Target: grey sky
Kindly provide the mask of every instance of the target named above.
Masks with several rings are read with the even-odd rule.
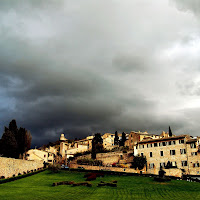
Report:
[[[63,131],[68,138],[80,137],[81,138],[96,132],[106,132],[140,130],[146,130],[151,133],[159,133],[163,130],[167,131],[169,124],[174,134],[183,134],[200,135],[198,131],[200,127],[199,123],[200,103],[199,99],[200,91],[200,8],[199,0],[156,0],[152,1],[140,0],[128,0],[124,1],[114,0],[109,1],[103,0],[59,0],[44,1],[40,0],[24,1],[0,1],[0,120],[1,136],[4,127],[15,117],[18,125],[30,130],[33,136],[33,144],[39,144],[57,140]]]

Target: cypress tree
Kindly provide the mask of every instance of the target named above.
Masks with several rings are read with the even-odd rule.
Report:
[[[115,132],[114,145],[119,145],[119,141],[118,132],[116,130]]]
[[[172,137],[172,132],[170,126],[169,127],[169,137]]]

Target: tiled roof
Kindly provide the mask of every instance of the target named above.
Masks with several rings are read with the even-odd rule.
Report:
[[[171,137],[162,138],[154,139],[146,140],[142,141],[144,140],[138,142],[138,144],[148,143],[162,141],[171,140],[175,140],[184,138],[188,136],[189,135],[181,135],[177,136]]]

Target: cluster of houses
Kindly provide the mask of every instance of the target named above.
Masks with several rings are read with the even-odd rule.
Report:
[[[125,145],[134,156],[145,156],[147,160],[147,164],[144,169],[149,172],[147,173],[157,174],[161,167],[172,169],[179,169],[188,174],[195,175],[200,174],[200,137],[193,137],[189,135],[181,135],[177,136],[173,134],[169,131],[169,133],[163,131],[160,135],[152,134],[147,133],[149,132],[132,131],[130,133],[126,133],[126,140]],[[66,160],[71,157],[72,157],[77,153],[85,152],[92,149],[92,140],[94,136],[89,136],[84,139],[78,140],[73,142],[69,142],[65,137],[64,134],[61,134],[60,139],[60,143],[59,147],[51,146],[43,150],[36,149],[32,149],[27,152],[26,157],[27,160],[31,160],[38,159],[48,163],[52,163],[57,162],[61,158]],[[114,144],[115,134],[111,133],[106,133],[102,135],[103,143],[104,148],[110,150],[116,147]],[[118,134],[119,140],[120,140],[123,134]]]

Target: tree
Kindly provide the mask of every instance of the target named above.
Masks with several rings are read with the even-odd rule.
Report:
[[[119,145],[119,139],[117,131],[115,131],[114,146],[115,145]]]
[[[0,141],[0,152],[3,156],[7,157],[20,158],[18,157],[22,158],[24,153],[28,150],[30,149],[32,137],[30,132],[25,129],[20,127],[19,130],[17,127],[16,120],[13,119],[9,124],[9,128],[5,127],[5,128],[4,132]]]
[[[122,138],[120,142],[120,146],[124,146],[126,139],[126,135],[123,131],[122,136]]]
[[[172,137],[172,132],[170,126],[169,127],[169,136]]]
[[[92,150],[91,157],[92,159],[96,159],[96,153],[99,153],[103,151],[103,140],[100,133],[96,133],[92,141]]]
[[[138,168],[140,170],[142,170],[146,164],[147,162],[146,157],[142,156],[136,156],[133,158],[132,167],[133,168],[137,169]]]
[[[7,127],[5,127],[5,131],[2,136],[0,144],[0,154],[1,154],[5,157],[9,157],[18,158],[19,154],[18,153],[18,147],[17,142],[14,135],[13,134]]]

